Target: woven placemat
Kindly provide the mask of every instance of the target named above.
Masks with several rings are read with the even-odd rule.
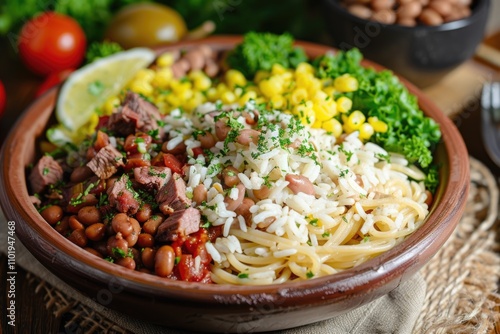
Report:
[[[437,255],[420,271],[427,284],[427,293],[421,313],[414,327],[413,334],[428,333],[493,333],[496,323],[500,323],[500,296],[497,292],[500,275],[500,264],[498,222],[499,191],[495,179],[488,169],[477,160],[471,157],[471,187],[465,213],[457,229]],[[47,308],[53,310],[55,317],[63,317],[65,329],[70,330],[74,327],[78,328],[79,333],[91,334],[98,333],[130,333],[101,314],[62,292],[32,274],[28,274],[36,293],[43,294]]]

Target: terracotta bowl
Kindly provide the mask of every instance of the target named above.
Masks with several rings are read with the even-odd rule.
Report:
[[[60,235],[44,221],[30,201],[26,181],[25,167],[37,159],[37,138],[42,135],[53,113],[58,90],[54,89],[33,103],[23,114],[4,143],[1,153],[2,169],[0,175],[0,202],[7,218],[16,222],[16,234],[32,254],[46,267],[65,282],[103,305],[149,322],[192,331],[229,332],[269,331],[301,326],[340,315],[388,293],[417,272],[443,245],[455,228],[461,217],[467,196],[469,181],[469,171],[466,147],[453,123],[427,98],[415,87],[403,80],[407,84],[410,91],[418,96],[421,108],[441,126],[443,137],[436,154],[437,161],[440,165],[440,183],[430,215],[424,225],[395,248],[357,267],[338,274],[306,281],[256,287],[250,286],[209,285],[160,279],[156,276],[129,270],[90,255]],[[213,37],[202,41],[184,43],[160,49],[188,48],[199,43],[205,43],[219,50],[228,50],[242,39],[238,37]],[[312,58],[331,50],[329,47],[299,42]],[[381,67],[366,60],[365,66]]]

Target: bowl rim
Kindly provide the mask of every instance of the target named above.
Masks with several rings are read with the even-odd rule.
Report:
[[[305,303],[304,294],[312,295],[320,294],[327,299],[363,294],[397,278],[399,283],[403,276],[408,277],[415,273],[422,265],[418,261],[428,261],[444,243],[455,229],[465,205],[469,184],[469,164],[459,160],[460,155],[467,154],[464,142],[451,120],[441,112],[434,103],[412,84],[404,79],[400,78],[411,93],[417,95],[421,110],[432,112],[434,120],[440,124],[444,144],[449,160],[449,172],[442,175],[447,182],[440,187],[442,204],[435,206],[423,225],[411,235],[392,249],[358,266],[339,273],[309,280],[259,286],[247,286],[216,284],[208,284],[161,279],[157,276],[127,269],[89,255],[80,248],[58,234],[50,225],[45,222],[33,205],[30,204],[23,159],[15,159],[14,152],[34,151],[28,147],[34,143],[17,139],[32,134],[41,133],[46,121],[53,112],[58,88],[54,88],[36,100],[25,110],[12,129],[3,145],[1,153],[3,163],[0,181],[4,194],[0,196],[0,203],[7,217],[17,215],[23,220],[18,222],[32,233],[21,238],[22,243],[38,258],[36,242],[29,242],[39,237],[52,248],[43,250],[45,257],[55,257],[65,262],[88,279],[101,280],[116,280],[132,292],[206,303],[253,303],[257,301],[247,297],[257,295],[275,300],[284,297],[299,305]],[[203,43],[216,48],[221,47],[231,48],[241,40],[242,36],[213,36],[200,40],[182,42],[159,48],[158,52],[179,48],[185,48]],[[323,53],[337,50],[331,47],[314,43],[298,41],[297,45],[307,48],[308,53]],[[33,125],[34,118],[41,109],[45,110],[45,121],[40,119]],[[385,68],[368,60],[364,60],[363,64],[380,70]],[[48,268],[52,271],[62,268]],[[433,243],[439,246],[433,248]],[[419,241],[424,235],[428,236]]]
[[[437,26],[433,26],[419,25],[412,27],[405,26],[397,24],[387,24],[375,21],[364,19],[350,13],[345,7],[340,4],[340,0],[322,0],[325,4],[336,9],[342,15],[359,24],[368,24],[379,25],[385,29],[407,31],[425,31],[429,33],[451,31],[460,29],[470,25],[473,22],[477,21],[479,14],[488,9],[490,5],[491,0],[474,0],[471,10],[471,15],[467,17],[458,20],[447,22]]]

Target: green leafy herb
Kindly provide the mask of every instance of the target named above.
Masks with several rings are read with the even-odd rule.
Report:
[[[249,276],[249,274],[247,273],[239,273],[238,276],[238,278],[243,279],[248,278]]]
[[[308,271],[306,274],[307,278],[313,278],[314,277],[314,273],[311,272],[313,271]]]
[[[85,57],[87,63],[91,63],[98,59],[106,57],[124,50],[118,43],[107,41],[101,42],[95,42],[91,43],[87,50]]]
[[[50,171],[50,169],[46,167],[44,168],[43,169],[42,175],[43,174],[44,175],[48,175]]]
[[[279,64],[287,68],[295,68],[301,62],[307,61],[307,57],[303,49],[293,46],[294,38],[289,34],[276,35],[269,33],[264,33],[250,32],[245,35],[242,43],[238,45],[228,57],[227,61],[230,66],[241,71],[247,78],[252,78],[258,70],[271,70],[273,64]]]
[[[117,247],[113,247],[112,250],[112,254],[117,258],[123,258],[127,256],[127,254],[121,248]]]
[[[388,151],[403,154],[409,162],[420,166],[426,174],[430,173],[433,158],[432,153],[441,138],[440,126],[432,119],[425,116],[420,108],[416,99],[391,71],[386,70],[378,72],[372,68],[361,67],[362,54],[357,48],[344,52],[339,52],[335,55],[327,54],[316,59],[313,63],[320,78],[335,78],[347,73],[358,79],[359,88],[356,92],[344,94],[353,100],[353,110],[361,110],[367,117],[376,117],[388,125],[388,131],[376,133],[369,139]],[[436,183],[436,178],[432,176],[426,180],[426,186],[435,189]]]

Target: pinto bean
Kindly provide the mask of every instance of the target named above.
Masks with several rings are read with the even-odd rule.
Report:
[[[123,237],[126,237],[132,233],[134,229],[131,220],[129,216],[128,216],[124,213],[118,213],[118,214],[114,216],[112,220],[111,225],[115,233],[121,233]]]
[[[265,220],[256,225],[260,229],[265,229],[275,221],[277,219],[274,217],[268,217],[264,219]]]
[[[427,204],[428,207],[430,207],[433,202],[433,194],[428,190],[426,190],[425,193],[427,195],[426,199],[424,203]]]
[[[84,182],[94,175],[94,174],[90,168],[86,165],[82,166],[79,166],[75,168],[72,172],[70,176],[70,181],[74,183]]]
[[[112,236],[108,238],[107,247],[107,251],[110,256],[116,257],[115,250],[116,248],[120,253],[127,254],[128,252],[128,244],[126,240],[122,237],[121,233],[118,233],[114,236]]]
[[[106,230],[106,229],[105,225],[101,223],[97,223],[89,226],[85,229],[85,234],[89,240],[96,241],[102,240],[105,234]]]
[[[69,240],[78,246],[83,248],[84,247],[86,246],[88,241],[84,231],[83,229],[77,229],[72,232],[68,238]]]
[[[152,208],[150,204],[146,203],[144,203],[139,209],[135,216],[135,220],[136,219],[141,223],[143,223],[147,221],[151,216],[152,212]]]
[[[138,235],[138,239],[136,245],[141,248],[148,247],[153,247],[154,245],[154,237],[150,234],[146,233],[142,233]]]
[[[155,264],[155,260],[156,250],[150,247],[145,247],[141,252],[141,260],[143,265],[147,268],[151,270],[153,269]]]
[[[245,197],[240,205],[235,209],[235,214],[240,215],[244,218],[248,225],[250,222],[252,216],[252,212],[251,214],[250,209],[255,203],[251,198]]]
[[[256,198],[256,199],[260,200],[268,198],[271,191],[271,190],[268,186],[264,185],[262,185],[261,188],[257,189],[253,189],[253,193]]]
[[[200,184],[196,186],[193,191],[193,201],[198,204],[200,204],[207,199],[207,190],[204,184]]]
[[[53,205],[46,208],[40,212],[41,215],[50,225],[54,225],[58,222],[63,218],[63,210],[60,206],[56,205]]]
[[[215,146],[216,142],[216,139],[213,134],[208,131],[206,131],[202,134],[198,134],[197,139],[200,143],[201,147],[205,149],[209,149]]]
[[[314,195],[315,193],[313,185],[310,180],[306,177],[301,175],[292,174],[288,174],[285,176],[285,180],[289,182],[288,187],[294,194],[299,194],[297,193],[302,192],[309,195]]]
[[[444,22],[443,18],[434,10],[430,8],[425,8],[421,13],[419,17],[419,20],[424,24],[433,26],[440,25]]]
[[[219,66],[215,61],[208,59],[207,60],[204,69],[205,74],[211,78],[213,78],[218,75],[219,70]]]
[[[372,0],[371,3],[371,7],[375,10],[387,9],[391,9],[395,4],[396,1],[394,0]]]
[[[194,49],[189,51],[184,55],[184,59],[188,61],[190,65],[190,69],[194,71],[199,70],[200,70],[205,66],[206,62],[206,58],[204,55],[203,51],[202,51],[198,49]]]
[[[417,1],[412,1],[400,6],[397,11],[397,13],[399,20],[403,19],[413,19],[419,16],[422,10],[422,5]]]
[[[234,167],[233,166],[229,166],[225,168],[224,168],[222,172],[222,178],[224,183],[227,187],[231,187],[235,186],[240,183],[238,176],[239,171]]]
[[[103,257],[108,255],[107,244],[107,240],[103,240],[97,242],[93,242],[93,249],[94,249],[101,254],[102,258]]]
[[[73,230],[81,230],[85,229],[85,226],[78,220],[77,216],[73,215],[74,216],[70,216],[69,219],[68,224],[69,222],[69,227]]]
[[[128,269],[135,270],[136,266],[136,263],[134,259],[130,257],[124,257],[116,260],[115,263],[124,267]]]
[[[347,9],[350,13],[354,15],[364,19],[368,19],[372,16],[373,12],[372,11],[369,7],[359,4],[353,4],[349,6],[348,5]]]
[[[54,229],[59,233],[63,235],[65,235],[67,232],[69,228],[69,217],[67,216],[65,216],[58,222],[54,225]]]
[[[157,230],[159,226],[164,220],[164,216],[159,214],[155,214],[148,220],[144,223],[142,229],[144,233],[149,233],[147,234],[155,235]]]
[[[245,196],[246,187],[241,183],[236,186],[238,190],[238,196],[236,200],[231,199],[228,195],[224,201],[226,204],[226,209],[230,211],[233,211],[241,205]]]
[[[129,235],[125,237],[125,239],[130,247],[133,247],[137,242],[139,235],[141,231],[141,227],[139,223],[136,219],[132,218],[130,218],[130,221],[133,228],[133,230]]]
[[[239,144],[247,146],[252,142],[257,145],[261,132],[253,129],[242,129],[236,138],[236,142],[240,143]]]
[[[231,129],[226,123],[226,121],[222,119],[220,119],[215,122],[215,134],[218,140],[221,141],[225,140],[228,134]]]
[[[382,9],[373,13],[372,18],[372,19],[381,23],[388,24],[392,24],[396,22],[396,14],[394,11],[387,9]]]
[[[154,268],[157,275],[161,277],[167,277],[173,270],[175,262],[175,255],[174,251],[172,247],[168,245],[164,245],[158,249],[155,255],[154,262]]]
[[[82,223],[87,226],[101,222],[101,216],[100,212],[98,208],[94,206],[88,206],[81,208],[78,212],[78,220]]]

